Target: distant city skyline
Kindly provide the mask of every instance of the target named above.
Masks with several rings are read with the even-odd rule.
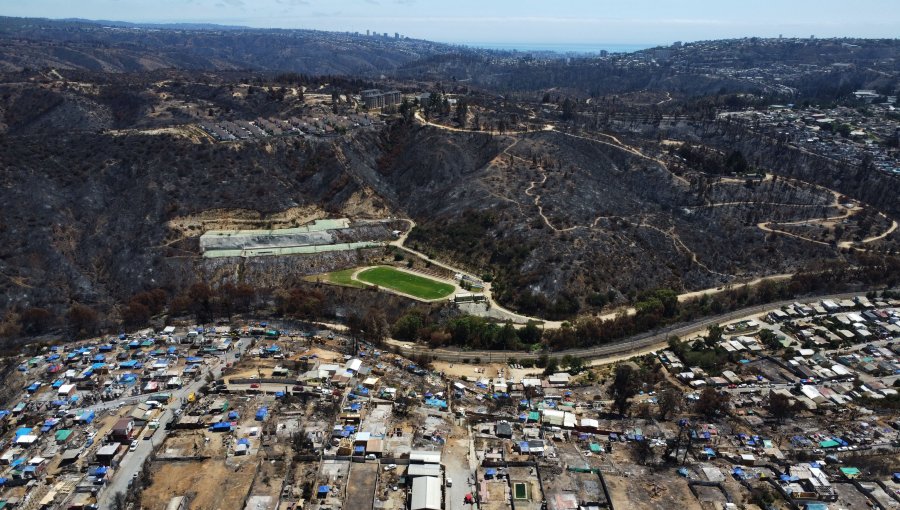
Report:
[[[209,23],[266,28],[291,28],[396,34],[447,43],[490,45],[593,45],[616,44],[652,45],[683,41],[748,37],[860,37],[897,38],[900,25],[900,13],[895,0],[858,0],[851,3],[835,0],[759,0],[752,2],[693,0],[670,1],[640,0],[617,2],[602,0],[567,0],[550,4],[540,0],[458,0],[450,4],[423,0],[156,0],[29,0],[0,6],[0,16],[97,19],[143,23]]]

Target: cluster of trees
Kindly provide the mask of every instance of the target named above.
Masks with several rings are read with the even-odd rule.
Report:
[[[42,335],[64,329],[72,336],[78,337],[91,335],[97,333],[101,325],[101,317],[95,309],[87,305],[75,302],[60,316],[45,308],[39,307],[32,307],[21,309],[14,308],[7,310],[0,322],[0,337],[8,339]]]
[[[438,322],[419,310],[411,310],[396,321],[391,329],[394,338],[407,341],[423,341],[432,347],[453,346],[475,349],[502,350],[516,350],[529,349],[541,342],[542,330],[533,322],[517,330],[510,322],[500,325],[485,318],[466,315],[454,317]]]
[[[881,285],[892,287],[900,283],[900,257],[858,253],[853,261],[817,261],[802,269],[789,280],[778,282],[764,282],[752,287],[740,286],[715,295],[707,295],[679,303],[673,290],[666,289],[645,293],[637,298],[635,305],[637,313],[633,315],[622,315],[606,320],[583,316],[567,327],[544,332],[544,343],[551,351],[605,344],[644,332],[679,323],[691,321],[701,317],[720,314],[756,305],[807,295],[846,291],[864,286]],[[713,355],[707,352],[704,357]]]
[[[672,170],[689,169],[712,175],[743,175],[755,171],[754,167],[749,163],[745,155],[740,150],[734,150],[724,156],[719,152],[704,146],[696,147],[687,142],[677,146],[672,146],[669,151],[672,155],[678,156],[681,161]]]
[[[400,340],[424,342],[433,347],[451,346],[474,349],[516,350],[542,348],[557,351],[606,344],[644,332],[706,316],[720,314],[743,308],[809,294],[841,291],[860,285],[888,284],[900,274],[900,260],[896,257],[869,256],[863,255],[852,265],[839,262],[816,263],[788,280],[780,282],[764,282],[752,287],[742,286],[714,295],[706,295],[681,303],[673,289],[659,289],[639,294],[634,301],[635,315],[621,314],[611,319],[582,317],[557,329],[545,331],[534,323],[517,330],[510,324],[497,324],[483,318],[467,316],[448,318],[435,318],[422,310],[413,310],[399,317],[391,327],[392,335]],[[732,355],[718,346],[722,333],[721,328],[715,326],[710,328],[704,340],[691,345],[675,342],[670,346],[684,359],[715,374]],[[777,345],[777,338],[765,334],[761,341],[771,346]]]

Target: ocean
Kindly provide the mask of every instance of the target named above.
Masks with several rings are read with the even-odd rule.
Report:
[[[468,46],[490,49],[511,51],[514,50],[526,52],[533,51],[547,51],[565,54],[573,53],[578,54],[597,54],[604,50],[610,53],[629,53],[657,46],[659,44],[620,44],[598,43],[593,44],[575,43],[508,43],[486,42],[469,42],[461,44]]]

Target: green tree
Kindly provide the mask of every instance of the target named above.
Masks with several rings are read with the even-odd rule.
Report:
[[[535,344],[541,341],[542,334],[541,330],[534,321],[528,321],[525,327],[521,328],[518,332],[519,337],[522,343],[527,344]]]
[[[393,336],[399,340],[408,341],[413,341],[417,339],[419,331],[424,327],[423,317],[417,312],[410,312],[400,317],[395,323],[392,329]]]
[[[559,363],[555,357],[551,357],[547,359],[546,365],[544,369],[544,375],[550,375],[559,371]]]
[[[637,378],[637,373],[633,366],[626,363],[616,367],[611,387],[611,391],[613,399],[613,406],[618,414],[623,415],[627,412],[630,405],[630,400],[637,392],[638,383]]]
[[[768,348],[768,349],[775,350],[782,348],[782,346],[778,339],[778,335],[773,331],[769,329],[761,329],[758,334],[760,342]]]
[[[704,340],[705,345],[709,348],[713,348],[720,343],[723,339],[724,328],[716,324],[709,326],[707,334]]]

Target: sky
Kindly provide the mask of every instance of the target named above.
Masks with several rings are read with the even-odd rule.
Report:
[[[152,23],[199,22],[270,28],[300,28],[339,31],[399,33],[411,37],[451,43],[603,44],[668,44],[672,42],[755,36],[770,37],[900,37],[900,11],[897,0],[621,0],[616,2],[604,0],[191,0],[0,0],[0,16],[98,19]]]

